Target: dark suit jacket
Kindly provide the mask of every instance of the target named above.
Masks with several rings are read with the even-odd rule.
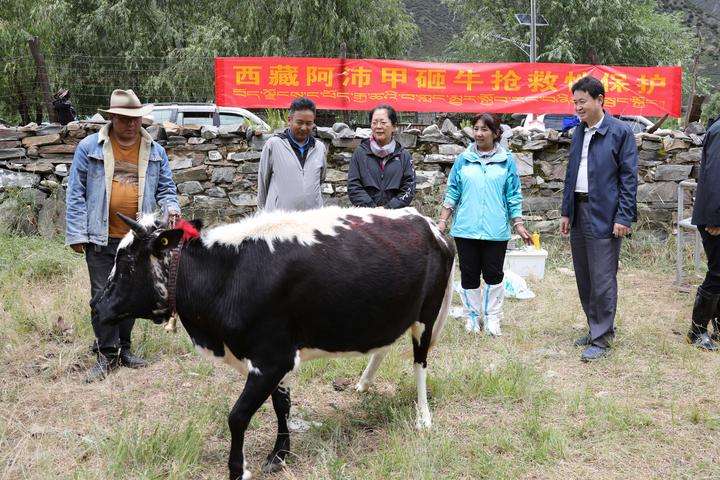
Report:
[[[709,129],[705,138],[699,172],[698,183],[692,219],[692,224],[703,226],[720,226],[720,121],[716,121]]]
[[[603,120],[590,142],[588,153],[588,184],[589,204],[591,215],[591,234],[596,238],[611,238],[615,222],[629,227],[636,219],[637,166],[638,152],[635,137],[628,125],[606,113]],[[562,215],[570,218],[572,224],[574,220],[575,186],[577,180],[586,126],[583,122],[576,128],[572,140],[563,194]]]

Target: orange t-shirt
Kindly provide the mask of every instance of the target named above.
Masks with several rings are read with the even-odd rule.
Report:
[[[120,145],[111,132],[110,139],[115,162],[109,208],[109,236],[113,238],[121,238],[129,231],[129,227],[115,214],[119,212],[135,220],[138,209],[138,166],[140,143],[140,137],[134,145],[126,147]]]

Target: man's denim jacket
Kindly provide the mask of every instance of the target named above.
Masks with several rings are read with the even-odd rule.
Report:
[[[66,198],[67,209],[66,216],[66,245],[91,243],[99,245],[108,245],[109,198],[111,193],[115,162],[109,137],[110,124],[107,124],[97,133],[83,139],[76,148],[69,176]],[[171,213],[180,213],[175,185],[173,181],[168,158],[163,148],[143,129],[138,163],[138,203],[141,213],[153,213],[159,206]]]

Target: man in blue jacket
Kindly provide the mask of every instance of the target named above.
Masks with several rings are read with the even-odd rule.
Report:
[[[112,94],[109,110],[100,110],[110,116],[110,122],[97,133],[86,137],[76,148],[67,186],[66,243],[76,252],[85,255],[89,273],[92,298],[103,289],[113,267],[118,246],[130,228],[115,214],[120,213],[134,219],[138,213],[152,213],[159,207],[169,214],[171,222],[180,215],[180,210],[167,156],[163,148],[141,127],[142,117],[152,111],[152,105],[143,106],[133,91],[117,89]],[[131,333],[135,319],[129,319],[112,326],[99,323],[93,314],[91,319],[95,337],[93,351],[97,353],[97,361],[85,380],[91,382],[105,378],[110,370],[120,365],[135,368],[146,366],[146,362],[131,352]]]
[[[603,108],[605,92],[602,83],[592,76],[586,76],[572,86],[575,110],[581,122],[573,135],[564,187],[561,223],[561,232],[564,236],[569,233],[577,286],[581,302],[589,327],[588,334],[576,340],[574,345],[586,347],[580,358],[586,362],[598,359],[607,354],[614,335],[614,322],[617,300],[617,269],[622,238],[631,233],[631,225],[636,219],[637,163],[637,148],[634,135],[628,126],[605,112]]]
[[[720,122],[715,122],[709,129],[705,137],[692,219],[692,223],[697,226],[702,239],[707,258],[708,270],[704,281],[698,288],[696,295],[692,316],[692,322],[688,337],[688,341],[699,348],[706,350],[717,350],[718,346],[708,335],[708,323],[712,318],[715,329],[713,337],[716,341],[719,334],[717,318],[720,317]]]

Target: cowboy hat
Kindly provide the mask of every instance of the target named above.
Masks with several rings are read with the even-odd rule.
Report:
[[[153,104],[142,105],[136,94],[131,89],[127,90],[116,89],[112,93],[110,103],[110,107],[107,109],[97,109],[101,112],[109,114],[114,114],[131,117],[140,117],[150,114],[153,108]]]

